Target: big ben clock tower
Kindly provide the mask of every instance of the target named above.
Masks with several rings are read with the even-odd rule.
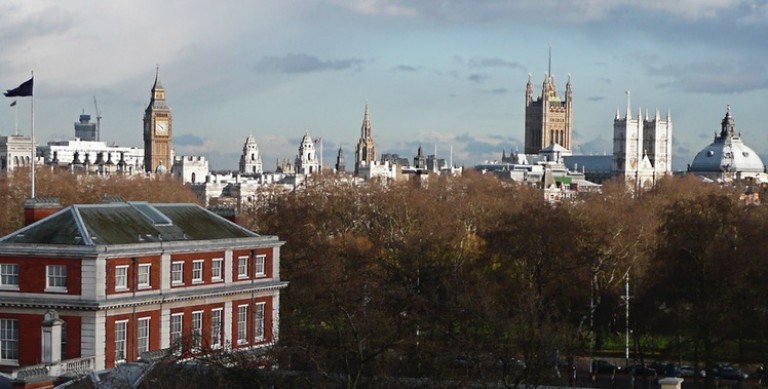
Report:
[[[155,81],[151,91],[152,96],[149,104],[145,111],[143,122],[144,126],[144,164],[146,172],[160,172],[165,173],[170,171],[171,166],[172,117],[171,110],[167,105],[165,99],[165,91],[159,79],[159,67],[158,65]]]

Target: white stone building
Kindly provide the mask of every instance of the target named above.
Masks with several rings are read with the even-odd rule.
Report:
[[[614,121],[613,172],[614,177],[623,177],[628,184],[637,188],[647,188],[653,186],[662,176],[671,175],[672,157],[672,125],[671,114],[667,114],[666,118],[661,118],[657,109],[654,118],[649,118],[647,111],[644,118],[639,110],[637,117],[633,117],[628,105],[626,115],[621,118],[618,108]]]
[[[32,157],[32,142],[31,137],[19,135],[10,135],[0,137],[0,171],[10,172],[19,167],[30,166],[30,162]]]
[[[359,177],[366,180],[372,179],[391,180],[398,180],[398,165],[392,164],[388,161],[360,161],[356,163],[357,175]]]
[[[203,156],[179,156],[174,158],[172,171],[174,176],[181,180],[184,183],[196,184],[197,183],[205,182],[209,172],[209,161]]]
[[[116,171],[121,171],[127,174],[138,174],[144,172],[144,149],[133,147],[109,146],[104,142],[98,141],[85,141],[75,138],[74,140],[52,141],[46,145],[37,147],[38,154],[43,156],[44,164],[64,167],[83,166],[89,165],[96,166],[100,163],[116,166]]]

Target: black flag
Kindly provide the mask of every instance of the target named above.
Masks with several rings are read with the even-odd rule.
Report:
[[[3,94],[7,97],[25,97],[33,95],[33,78],[29,79],[20,85],[17,88],[8,90]]]

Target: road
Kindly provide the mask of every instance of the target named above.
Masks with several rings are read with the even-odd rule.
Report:
[[[575,386],[585,388],[635,389],[659,389],[658,378],[654,376],[637,376],[633,378],[630,374],[623,373],[611,374],[598,374],[593,378],[587,370],[579,370],[576,374]],[[716,384],[721,388],[754,388],[759,387],[758,381],[753,379],[748,379],[741,382],[734,380],[721,380]],[[682,385],[682,389],[695,389],[704,387],[704,382],[702,378],[696,381],[692,378],[685,378]]]

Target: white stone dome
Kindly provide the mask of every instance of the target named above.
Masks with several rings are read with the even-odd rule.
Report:
[[[719,135],[717,135],[712,143],[701,150],[695,157],[688,170],[695,173],[723,173],[727,172],[736,173],[763,173],[765,170],[765,166],[759,155],[751,148],[744,143],[740,135],[735,132],[735,127],[733,118],[730,113],[730,106],[722,122],[722,129]]]

